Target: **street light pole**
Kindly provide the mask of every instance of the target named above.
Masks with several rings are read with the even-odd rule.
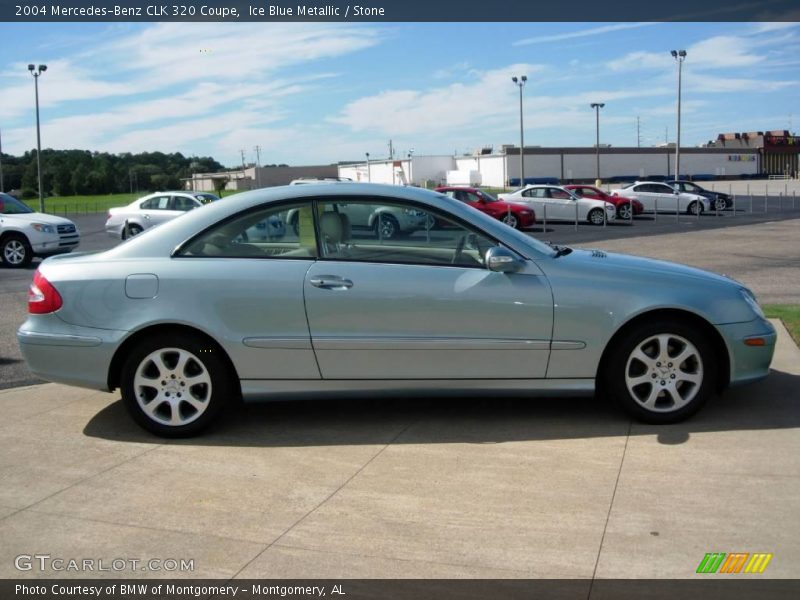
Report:
[[[370,158],[370,153],[366,151],[365,156],[366,154],[366,160],[367,172],[368,182],[371,182]]]
[[[520,125],[520,187],[524,186],[524,137],[523,114],[523,96],[522,92],[527,80],[527,76],[523,75],[518,78],[516,76],[512,77],[512,82],[519,87]]]
[[[680,179],[680,154],[681,132],[681,106],[682,84],[682,66],[687,54],[685,50],[672,50],[671,54],[678,64],[678,83],[677,106],[677,133],[676,142],[675,165],[675,175],[676,179]]]
[[[408,152],[409,168],[408,185],[413,185],[413,157],[414,149],[410,149]]]
[[[29,64],[28,69],[34,78],[35,84],[36,121],[37,137],[37,161],[38,183],[39,207],[40,212],[44,213],[44,202],[42,184],[41,157],[40,117],[39,111],[38,79],[41,74],[47,70],[47,66],[41,63],[37,69],[34,64]]]
[[[591,108],[595,109],[596,115],[596,179],[600,182],[600,152],[599,121],[599,110],[604,107],[604,103],[591,103]]]

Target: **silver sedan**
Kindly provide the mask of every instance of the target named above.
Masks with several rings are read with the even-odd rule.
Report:
[[[109,209],[108,215],[105,227],[107,233],[114,238],[124,239],[137,235],[146,229],[162,224],[210,202],[220,200],[218,196],[203,192],[158,192],[141,197],[128,205]]]
[[[424,395],[449,394],[590,395],[601,389],[637,419],[653,423],[673,423],[694,414],[718,389],[763,379],[769,371],[776,335],[750,290],[730,278],[667,262],[546,245],[444,195],[413,188],[348,183],[260,189],[202,207],[105,252],[49,258],[36,271],[29,295],[29,317],[17,333],[22,352],[34,374],[48,380],[109,391],[119,388],[128,411],[141,426],[161,436],[191,436],[213,422],[220,411],[240,398],[247,401],[341,394]],[[357,210],[365,207],[422,212],[447,226],[386,240],[378,230],[352,227]],[[297,228],[288,227],[279,238],[247,236],[254,225],[272,220],[287,223],[289,213],[297,214]]]

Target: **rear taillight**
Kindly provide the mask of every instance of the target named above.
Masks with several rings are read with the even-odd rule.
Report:
[[[30,314],[45,314],[54,312],[61,308],[63,303],[60,295],[53,285],[37,270],[34,274],[33,280],[28,291],[28,309]]]

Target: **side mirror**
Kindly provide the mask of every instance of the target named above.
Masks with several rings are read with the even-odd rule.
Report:
[[[487,251],[485,257],[486,264],[489,270],[497,272],[510,273],[518,272],[522,270],[524,266],[524,261],[517,255],[505,247],[499,246],[494,246]]]

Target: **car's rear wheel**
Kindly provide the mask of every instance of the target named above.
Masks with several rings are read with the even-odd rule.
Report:
[[[507,213],[502,217],[502,222],[511,227],[517,229],[520,227],[520,222],[516,215],[512,213]]]
[[[687,208],[687,213],[693,215],[702,214],[703,208],[700,202],[696,201],[692,201]]]
[[[381,239],[391,239],[395,238],[399,235],[400,231],[399,225],[396,219],[392,216],[387,214],[379,213],[375,220],[375,225],[376,235]]]
[[[127,239],[135,236],[143,232],[143,228],[136,224],[128,224],[123,230],[123,239]]]
[[[694,414],[706,403],[713,393],[717,367],[711,342],[695,328],[682,322],[658,321],[653,323],[636,327],[621,339],[615,348],[607,366],[606,376],[607,386],[615,400],[634,418],[647,423],[662,424],[679,422]]]
[[[234,393],[233,377],[219,349],[198,337],[178,333],[155,335],[140,342],[130,354],[123,367],[121,377],[122,398],[127,409],[136,422],[146,430],[163,437],[182,437],[194,435],[209,425]]]
[[[632,210],[630,203],[626,203],[621,205],[618,207],[617,212],[619,218],[625,220],[630,220],[632,216],[631,212]]]
[[[588,215],[588,220],[591,224],[596,225],[602,225],[604,222],[604,213],[602,209],[596,208],[590,211]]]
[[[3,238],[2,244],[0,244],[0,255],[4,264],[12,268],[23,268],[27,266],[31,263],[33,256],[33,252],[26,237],[20,234],[13,233],[8,235]]]

